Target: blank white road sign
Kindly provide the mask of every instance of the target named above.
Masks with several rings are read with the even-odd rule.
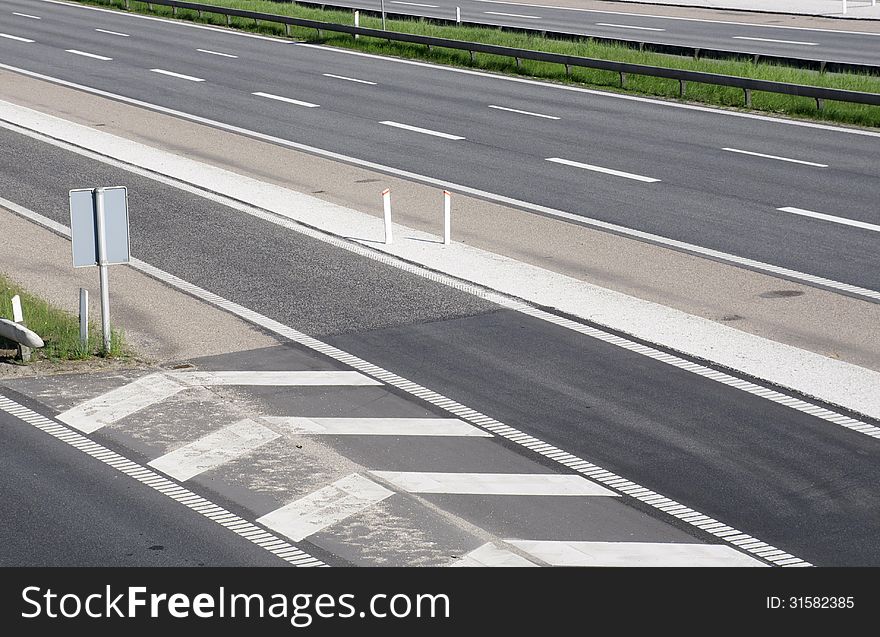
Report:
[[[96,189],[79,189],[69,191],[73,258],[74,267],[98,266],[98,247],[96,197]],[[121,186],[104,188],[104,222],[106,242],[106,264],[128,263],[130,259],[129,225],[127,201],[127,189]]]

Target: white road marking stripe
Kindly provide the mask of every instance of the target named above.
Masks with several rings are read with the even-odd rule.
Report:
[[[876,232],[880,232],[880,225],[873,224],[856,220],[845,218],[793,207],[783,207],[776,210],[813,218]]]
[[[185,386],[169,378],[165,374],[155,373],[86,401],[58,415],[57,419],[86,433],[90,433],[151,405],[166,399],[183,390]]]
[[[182,372],[166,372],[167,376],[182,384],[190,386],[211,386],[226,385],[255,386],[370,386],[381,385],[381,382],[355,371],[186,371]]]
[[[457,418],[318,418],[296,417],[263,417],[264,421],[282,428],[291,434],[324,435],[408,436],[449,436],[494,437],[491,433],[471,425]]]
[[[121,37],[130,37],[130,35],[129,34],[113,31],[97,28],[94,30],[101,33],[108,34]]]
[[[591,171],[613,175],[647,183],[655,183],[661,180],[617,170],[597,166],[560,158],[547,158],[546,161],[575,167]]]
[[[464,140],[464,137],[458,136],[423,128],[413,126],[392,121],[381,121],[380,124],[411,131],[439,137],[452,140]]]
[[[775,43],[790,44],[810,46],[818,46],[819,44],[814,42],[794,41],[788,40],[772,39],[755,37],[741,36],[731,36],[735,39],[753,41]]]
[[[184,481],[242,456],[282,436],[251,419],[244,419],[209,434],[193,442],[178,448],[149,462],[148,465],[180,481]]]
[[[3,38],[17,41],[27,43],[34,43],[34,40],[8,34],[4,33],[0,33],[0,38]]]
[[[539,565],[507,549],[501,548],[490,542],[481,546],[449,564],[450,567],[535,567]]]
[[[204,82],[204,79],[191,76],[174,72],[161,69],[150,69],[151,71],[156,73],[189,81],[196,82]]]
[[[511,545],[553,566],[649,567],[721,567],[766,566],[765,564],[726,545],[625,542],[601,542],[506,540]]]
[[[640,26],[627,25],[607,23],[596,23],[597,26],[611,27],[618,28],[631,29],[651,31],[665,31],[665,29],[661,28],[644,27]]]
[[[104,61],[111,61],[112,58],[73,49],[67,49],[66,52],[80,56],[96,59]]]
[[[11,12],[14,13],[12,14],[17,16],[32,19],[39,20],[43,19],[41,17],[29,14],[22,13],[16,12]]]
[[[301,540],[349,517],[391,496],[393,492],[365,477],[355,473],[339,480],[330,485],[258,518],[258,522],[296,541]]]
[[[323,76],[352,82],[370,85],[376,85],[376,82],[369,81],[338,75],[328,73],[324,73]]]
[[[454,473],[371,471],[370,473],[391,483],[402,490],[414,493],[488,495],[593,496],[617,496],[618,494],[579,475],[563,474],[510,474],[488,473]]]
[[[542,19],[541,16],[526,15],[498,12],[494,12],[488,11],[484,14],[491,15],[495,15],[499,16],[519,18],[532,19]]]
[[[827,168],[829,165],[779,156],[726,147],[721,149],[724,151],[770,159],[822,168]]]
[[[209,50],[205,49],[197,48],[196,51],[204,53],[222,57],[238,59],[239,56],[231,54]]]
[[[276,95],[260,92],[254,92],[252,95],[265,98],[283,102],[310,108],[315,108],[320,105],[312,103]]]
[[[496,105],[488,105],[489,108],[521,114],[526,115],[542,118],[554,120],[559,120],[562,118],[555,116],[547,115],[529,111],[515,109]]]
[[[226,522],[218,524],[233,531],[238,535],[244,537],[240,529],[256,528],[254,525],[176,484],[148,469],[102,446],[92,442],[83,436],[57,424],[53,421],[14,402],[0,395],[0,409],[10,413],[14,410],[19,420],[79,449],[85,444],[94,444],[99,452],[88,454],[94,457],[99,455],[109,459],[100,461],[128,476],[162,493],[175,488],[186,494],[196,497],[197,504],[183,505],[215,522],[219,513]],[[295,566],[328,566],[288,543],[283,542],[292,553],[277,557]],[[212,505],[207,510],[202,504]],[[233,525],[229,520],[237,520]]]
[[[430,8],[438,8],[438,6],[436,5],[418,3],[399,1],[401,0],[390,0],[390,4],[395,4],[413,6],[423,7]]]

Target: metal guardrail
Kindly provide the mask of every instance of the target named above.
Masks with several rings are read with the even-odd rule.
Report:
[[[619,73],[622,87],[626,86],[627,76],[631,74],[677,80],[681,96],[685,95],[687,83],[692,82],[743,89],[745,105],[751,107],[751,92],[758,91],[811,98],[816,100],[817,108],[821,109],[825,100],[880,106],[880,94],[779,82],[734,76],[613,61],[464,41],[323,22],[292,17],[176,0],[141,0],[147,4],[172,7],[174,14],[181,8],[201,13],[212,13],[226,16],[227,25],[231,24],[231,17],[284,24],[289,35],[291,26],[315,29],[321,38],[322,31],[336,32],[421,45],[467,51],[473,60],[477,53],[489,54],[514,58],[518,67],[524,59],[563,65],[570,76],[571,67],[591,68]]]
[[[607,44],[619,45],[643,51],[689,57],[697,60],[701,58],[728,60],[747,60],[757,64],[760,61],[800,69],[828,72],[880,75],[880,65],[846,62],[827,59],[814,59],[741,51],[665,43],[591,34],[531,28],[524,26],[501,25],[490,22],[467,20],[459,22],[453,19],[398,12],[385,12],[386,19],[403,20],[422,20],[429,23],[447,26],[463,26],[485,28],[495,28],[503,31],[536,35],[562,41],[587,40]],[[270,0],[279,4],[293,4],[305,7],[342,11],[353,11],[354,7],[337,5],[316,0]],[[381,17],[381,12],[374,9],[358,8],[362,15]]]

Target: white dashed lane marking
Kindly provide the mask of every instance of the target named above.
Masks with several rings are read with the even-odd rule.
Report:
[[[413,493],[428,494],[505,495],[534,496],[608,496],[615,497],[619,494],[578,475],[552,474],[453,473],[375,471],[370,473],[385,480],[401,490]]]
[[[240,56],[231,54],[204,49],[199,48],[195,51],[199,52],[217,56],[236,59]]]
[[[252,95],[299,106],[310,108],[316,108],[320,106],[318,104],[277,95],[261,92],[254,92]]]
[[[75,55],[103,61],[112,61],[112,58],[100,55],[82,51],[73,49],[69,49],[65,51]]]
[[[377,83],[375,82],[354,78],[327,73],[321,74],[326,77],[357,83],[369,85],[377,85]]]
[[[666,30],[662,28],[647,27],[628,25],[617,24],[609,23],[596,23],[597,26],[600,26],[614,28],[630,29],[639,30],[652,31],[656,31],[661,32]]]
[[[196,77],[174,72],[161,69],[150,69],[150,71],[159,74],[184,80],[195,82],[204,82],[205,80],[201,78]]]
[[[589,171],[596,172],[629,179],[646,183],[655,183],[661,180],[636,174],[589,164],[583,163],[561,158],[552,157],[546,159],[546,161],[578,168]]]
[[[113,31],[97,28],[94,30],[97,32],[122,37],[130,37],[130,35],[129,34]]]
[[[381,485],[357,473],[348,476],[259,518],[258,522],[294,540],[299,541],[347,518],[395,494]]]
[[[739,154],[755,156],[756,157],[804,165],[821,168],[828,168],[827,164],[813,162],[774,155],[726,147],[721,150]]]
[[[443,138],[451,140],[464,140],[464,137],[437,131],[391,121],[382,121],[381,124],[405,130]]]
[[[528,540],[506,540],[509,544],[538,559],[553,566],[592,567],[746,567],[759,567],[765,564],[726,545],[664,543],[624,542],[533,541]]]
[[[0,38],[4,38],[25,43],[34,43],[34,40],[22,37],[4,33],[0,33]]]
[[[776,210],[789,213],[844,225],[875,232],[880,232],[880,225],[870,223],[852,219],[835,216],[794,207],[783,207]]]
[[[328,418],[282,417],[269,416],[261,419],[292,435],[351,435],[374,436],[442,436],[488,437],[493,437],[491,433],[454,418]]]
[[[278,433],[250,419],[244,419],[220,429],[151,461],[149,465],[180,481],[184,481],[243,456],[280,437]]]
[[[555,120],[560,120],[560,117],[533,112],[494,105],[489,105],[488,108],[510,112],[520,114],[527,115],[535,117],[548,119]]]

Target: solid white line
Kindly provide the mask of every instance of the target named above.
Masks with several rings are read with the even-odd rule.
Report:
[[[180,481],[184,481],[236,459],[282,436],[249,418],[234,423],[150,461],[148,465]]]
[[[100,60],[105,61],[111,61],[112,58],[95,54],[90,53],[72,49],[70,49],[65,52],[81,56]]]
[[[168,377],[183,385],[208,387],[209,386],[370,386],[381,385],[379,381],[354,371],[183,371],[179,372],[166,372]]]
[[[573,161],[560,158],[546,158],[547,161],[592,171],[630,179],[647,183],[655,183],[661,180],[652,178],[617,170],[602,167]]]
[[[403,5],[423,7],[430,8],[439,8],[437,5],[425,4],[409,2],[405,2],[397,0],[390,0],[390,4],[398,4]]]
[[[130,35],[129,34],[113,31],[97,28],[94,30],[101,33],[108,34],[121,37],[130,37]]]
[[[406,130],[439,137],[452,140],[464,140],[464,137],[449,134],[432,130],[399,123],[392,121],[381,121],[380,124],[386,125]]]
[[[456,418],[319,418],[297,417],[263,417],[264,421],[284,429],[290,434],[323,435],[407,436],[450,436],[493,437],[491,433],[473,426]]]
[[[505,111],[526,115],[542,118],[554,120],[559,120],[562,118],[555,116],[547,115],[529,111],[521,110],[510,108],[494,105],[488,105],[489,108]]]
[[[0,38],[3,38],[17,41],[27,43],[34,43],[34,40],[21,37],[3,33],[0,33]]]
[[[880,232],[880,225],[873,224],[856,220],[826,214],[793,207],[784,207],[777,210],[803,216],[810,217],[843,225],[850,226],[875,232]]]
[[[57,419],[86,433],[90,433],[155,403],[160,402],[183,390],[185,386],[160,373],[154,373],[86,401],[58,415]]]
[[[204,82],[205,80],[200,78],[173,72],[161,69],[149,69],[153,72],[164,75],[186,80],[196,82]]]
[[[262,92],[254,92],[252,95],[265,98],[283,102],[310,108],[315,108],[320,105],[312,103],[266,93]]]
[[[174,499],[191,510],[247,539],[250,530],[258,528],[251,523],[204,498],[199,496],[137,463],[130,460],[121,455],[93,442],[45,417],[22,406],[0,395],[0,409],[13,415],[21,421],[62,441],[164,495],[170,496],[171,491],[178,497]],[[297,566],[328,566],[326,564],[278,538],[273,538],[282,543],[274,546],[271,552],[290,564]],[[270,533],[264,533],[265,536],[272,537]]]
[[[665,543],[621,542],[544,541],[517,540],[505,540],[515,547],[553,566],[639,567],[761,567],[765,564],[727,545]]]
[[[240,56],[215,51],[198,48],[196,51],[217,56],[236,59]]]
[[[596,23],[597,26],[611,27],[618,28],[631,29],[651,31],[665,31],[665,29],[661,28],[646,27],[638,26],[617,24],[607,23]]]
[[[22,13],[16,12],[12,12],[12,14],[21,17],[38,20],[41,20],[42,18],[38,16]]]
[[[355,473],[339,480],[330,485],[258,518],[257,522],[296,541],[300,541],[313,534],[362,511],[395,493],[367,478]]]
[[[541,16],[526,15],[509,13],[495,12],[488,11],[484,14],[491,15],[496,15],[500,16],[509,17],[529,19],[542,19]]]
[[[322,76],[338,79],[352,82],[365,84],[372,85],[376,85],[376,82],[368,81],[349,77],[325,73]]]
[[[764,158],[817,167],[822,168],[827,168],[829,165],[818,163],[772,155],[755,152],[732,148],[726,147],[721,149],[730,152],[754,156]]]
[[[393,484],[402,490],[414,493],[488,495],[589,496],[617,496],[618,494],[579,475],[565,474],[512,474],[490,473],[455,473],[371,471],[372,474]]]
[[[450,567],[537,567],[537,564],[505,548],[501,548],[490,542],[481,546],[449,564]]]
[[[743,36],[732,36],[733,39],[764,42],[788,44],[811,46],[818,46],[820,43],[796,41],[763,38]]]

